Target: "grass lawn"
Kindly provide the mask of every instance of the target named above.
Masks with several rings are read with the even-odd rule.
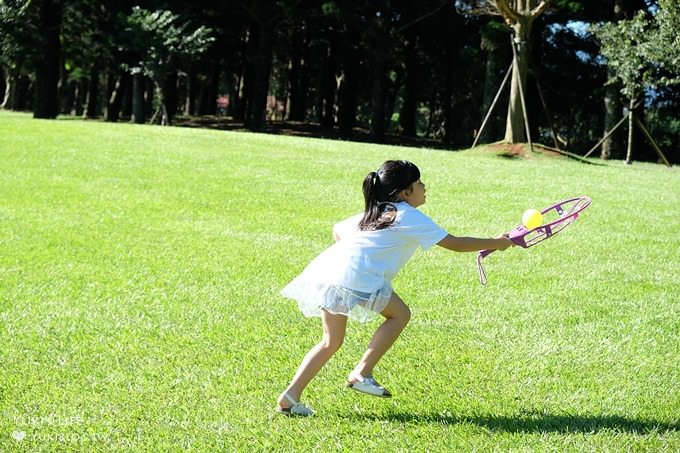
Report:
[[[27,114],[0,114],[0,451],[208,451],[212,450],[503,451],[680,451],[680,171],[650,164],[594,166],[558,158],[505,159],[480,150],[448,152],[256,134],[62,120],[32,120]],[[422,210],[455,235],[491,236],[516,226],[524,211],[580,194],[592,197],[592,206],[566,232],[530,250],[514,249],[487,257],[488,286],[479,285],[474,254],[451,253],[439,248],[417,253],[393,284],[414,312],[410,325],[376,370],[376,375],[396,396],[389,401],[344,390],[345,376],[359,358],[377,324],[349,324],[346,343],[310,386],[302,399],[318,411],[312,419],[290,419],[274,415],[275,398],[287,384],[304,354],[320,338],[320,320],[303,318],[294,302],[281,298],[277,292],[331,241],[332,223],[362,210],[361,180],[387,158],[407,158],[420,166],[429,196]]]

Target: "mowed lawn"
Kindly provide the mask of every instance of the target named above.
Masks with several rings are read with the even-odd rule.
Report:
[[[0,451],[344,451],[680,451],[680,171],[656,165],[611,162],[604,167],[537,155],[531,160],[506,159],[481,150],[450,152],[256,134],[65,120],[41,121],[24,114],[0,113]],[[332,241],[332,224],[363,209],[362,178],[389,158],[410,159],[420,167],[428,194],[422,210],[455,235],[492,236],[517,226],[524,211],[578,195],[590,195],[593,205],[565,232],[530,250],[515,248],[485,259],[489,285],[479,285],[474,254],[451,253],[439,248],[417,253],[393,284],[413,310],[412,322],[376,370],[376,375],[396,396],[388,401],[344,390],[345,376],[359,358],[377,325],[350,323],[345,344],[304,394],[303,400],[318,411],[312,419],[291,419],[274,415],[275,400],[294,373],[303,355],[321,336],[320,320],[303,318],[294,303],[277,292]]]

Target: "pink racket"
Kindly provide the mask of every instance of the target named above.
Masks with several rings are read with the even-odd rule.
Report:
[[[542,210],[543,221],[542,225],[530,230],[521,225],[508,233],[508,237],[518,246],[528,248],[539,243],[561,231],[576,220],[582,211],[590,205],[591,201],[590,197],[582,196],[562,201]],[[482,260],[496,250],[483,250],[478,253],[477,264],[480,277],[480,283],[484,286],[487,282],[487,277],[482,265]]]

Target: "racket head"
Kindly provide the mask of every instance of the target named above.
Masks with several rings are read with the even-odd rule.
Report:
[[[508,237],[518,246],[525,248],[533,246],[558,233],[575,221],[578,217],[580,213],[590,205],[591,199],[586,196],[582,196],[564,200],[546,208],[541,211],[543,218],[543,225],[530,230],[522,225],[518,226],[508,233]],[[477,265],[480,278],[480,283],[484,286],[487,282],[487,278],[481,261],[487,256],[496,250],[483,250],[478,253],[477,260]]]
[[[517,245],[524,248],[528,248],[539,243],[548,238],[553,236],[561,231],[574,222],[578,217],[580,213],[590,205],[591,199],[585,196],[581,196],[561,201],[540,211],[543,217],[543,224],[533,229],[528,229],[522,225],[518,226],[509,233],[509,238]]]

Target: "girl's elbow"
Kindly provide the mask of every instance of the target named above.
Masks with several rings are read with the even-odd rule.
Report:
[[[459,252],[462,251],[460,246],[461,246],[454,236],[450,235],[448,235],[443,239],[439,242],[436,244],[444,248],[455,252]]]

